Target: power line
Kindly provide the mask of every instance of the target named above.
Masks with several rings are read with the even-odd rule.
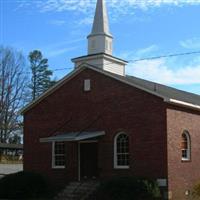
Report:
[[[196,54],[200,54],[200,51],[195,51],[197,52],[191,52],[181,53],[171,54],[158,56],[152,57],[143,58],[134,60],[129,60],[129,62],[137,62],[147,60],[151,60],[163,58],[173,57],[182,56],[191,55]]]
[[[73,67],[67,67],[69,68],[64,68],[52,69],[54,70],[50,69],[52,72],[57,71],[61,71],[75,68]],[[31,74],[32,74],[32,72],[20,72],[17,74],[28,74],[26,75]]]
[[[50,71],[59,71],[71,69],[74,67],[69,67],[67,68],[60,68],[52,70]]]
[[[168,58],[172,57],[185,56],[197,54],[200,54],[200,51],[194,51],[196,52],[191,52],[179,53],[164,55],[149,57],[143,58],[132,60],[128,60],[129,63],[133,63],[147,60],[153,60],[163,58]],[[75,68],[73,67],[68,67],[64,68],[59,68],[51,70],[52,72],[59,71],[69,70]],[[30,72],[21,72],[23,73],[19,73],[22,74],[33,74]],[[105,66],[113,64],[113,62],[110,62],[104,65],[107,65]]]
[[[143,58],[132,60],[128,60],[129,63],[133,63],[142,61],[147,60],[151,60],[163,58],[176,57],[180,56],[184,56],[196,54],[200,54],[200,51],[196,51],[194,52],[189,52],[181,53],[171,54],[158,56],[150,57]],[[104,65],[107,65],[105,66],[113,64],[113,62],[110,62]]]

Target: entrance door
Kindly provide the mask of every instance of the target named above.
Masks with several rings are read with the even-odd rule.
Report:
[[[97,153],[97,144],[96,142],[94,143],[80,143],[80,168],[81,178],[83,179],[92,178],[96,178],[98,176],[98,172],[97,168],[98,164]]]

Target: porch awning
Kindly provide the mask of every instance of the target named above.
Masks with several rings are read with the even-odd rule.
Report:
[[[45,138],[40,138],[40,142],[53,142],[70,141],[80,141],[82,140],[94,138],[105,135],[105,131],[86,132],[85,131],[83,132],[77,132],[63,133],[58,135]]]
[[[23,144],[14,144],[0,143],[0,149],[10,149],[19,150],[23,150]]]

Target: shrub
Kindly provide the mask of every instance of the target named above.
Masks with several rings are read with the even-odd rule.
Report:
[[[200,199],[200,183],[199,183],[195,185],[193,189],[193,196]]]
[[[101,184],[97,193],[97,199],[112,200],[142,200],[148,200],[159,199],[160,197],[160,191],[158,186],[156,182],[152,180],[143,178],[127,177],[123,177],[119,178],[114,178]]]
[[[0,179],[0,198],[19,199],[25,199],[34,197],[35,198],[42,196],[46,191],[46,184],[42,176],[38,174],[32,172],[28,172],[22,171],[24,172],[20,172],[8,175]]]

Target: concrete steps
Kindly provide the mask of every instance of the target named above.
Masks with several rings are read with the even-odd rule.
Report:
[[[99,186],[99,182],[97,181],[92,180],[90,181],[76,182],[72,182],[61,192],[53,199],[57,200],[85,200],[96,191],[97,187]]]

